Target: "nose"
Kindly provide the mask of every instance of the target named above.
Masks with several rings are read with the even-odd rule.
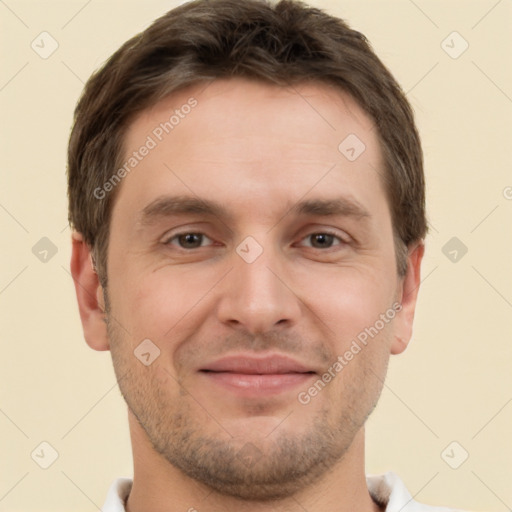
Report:
[[[294,290],[285,262],[280,261],[279,257],[266,250],[257,260],[250,263],[246,262],[236,253],[233,259],[234,267],[224,281],[218,308],[218,320],[232,328],[253,334],[260,334],[277,329],[284,329],[296,325],[301,314],[301,302]]]

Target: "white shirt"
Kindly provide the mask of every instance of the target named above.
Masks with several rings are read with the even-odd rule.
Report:
[[[382,475],[367,475],[366,479],[369,492],[373,499],[375,501],[381,505],[386,505],[385,512],[456,512],[455,509],[429,506],[420,504],[414,500],[399,477],[392,472],[388,472]],[[132,479],[128,478],[118,478],[113,483],[110,488],[104,505],[102,509],[103,512],[125,512],[124,504],[130,492],[132,484]]]

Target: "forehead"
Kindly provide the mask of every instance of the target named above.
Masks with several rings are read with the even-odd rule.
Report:
[[[385,196],[379,177],[382,168],[380,146],[373,122],[349,95],[326,84],[312,82],[283,87],[252,80],[237,78],[193,86],[171,95],[140,114],[128,128],[124,143],[124,161],[135,163],[121,183],[120,198],[141,209],[161,191],[214,198],[234,206],[247,207],[251,198],[256,198],[254,206],[265,209],[261,200],[264,195],[275,202],[295,200],[311,191],[325,195],[335,191],[372,203],[376,195]]]
[[[189,142],[205,145],[214,137],[216,144],[220,139],[235,140],[247,135],[266,137],[265,144],[270,144],[270,137],[279,137],[272,142],[281,147],[295,143],[301,143],[303,151],[295,145],[294,153],[311,157],[310,144],[322,144],[329,153],[338,157],[338,140],[347,130],[352,129],[371,144],[375,137],[373,121],[362,110],[352,97],[343,91],[321,82],[311,81],[285,87],[256,80],[234,78],[216,80],[207,84],[197,84],[172,94],[139,114],[129,126],[125,139],[125,148],[136,147],[142,133],[150,133],[159,142],[165,143],[171,132],[176,142],[181,141],[187,136]],[[187,128],[187,117],[201,124],[201,132],[196,138]],[[246,159],[247,153],[235,144],[227,144],[233,155],[238,153]]]

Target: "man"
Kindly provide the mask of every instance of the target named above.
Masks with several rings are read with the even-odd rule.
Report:
[[[86,341],[95,350],[110,350],[120,389],[128,405],[135,477],[113,483],[103,511],[375,511],[427,511],[435,509],[415,503],[396,474],[364,477],[364,425],[381,392],[390,354],[402,353],[410,340],[426,232],[422,153],[411,110],[397,83],[371,50],[365,38],[341,21],[313,8],[287,0],[272,5],[258,0],[198,0],[170,11],[142,33],[124,44],[88,82],[77,107],[69,147],[70,221],[74,229],[71,267]]]

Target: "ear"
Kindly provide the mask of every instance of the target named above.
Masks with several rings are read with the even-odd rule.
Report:
[[[89,346],[95,350],[101,351],[109,349],[107,329],[105,318],[105,313],[103,289],[100,284],[98,276],[95,271],[89,246],[84,241],[81,233],[74,232],[72,235],[72,245],[71,272],[75,286],[76,293],[83,330],[85,339]]]
[[[413,323],[416,304],[420,283],[420,269],[422,260],[424,253],[424,243],[421,241],[408,250],[407,265],[407,270],[399,285],[399,296],[402,308],[395,318],[395,332],[394,339],[391,346],[391,354],[399,354],[405,350],[412,336]]]

